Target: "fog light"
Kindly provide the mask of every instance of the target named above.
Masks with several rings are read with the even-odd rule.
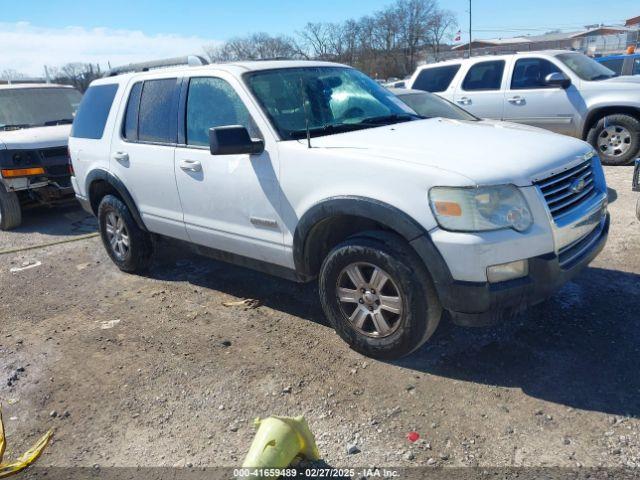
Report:
[[[514,279],[523,277],[528,275],[528,260],[521,260],[499,265],[491,266],[487,268],[487,278],[490,283],[496,283]]]

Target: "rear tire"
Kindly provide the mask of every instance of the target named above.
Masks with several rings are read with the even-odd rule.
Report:
[[[18,227],[22,221],[22,212],[19,200],[17,194],[14,192],[9,192],[5,190],[4,186],[0,183],[0,230],[7,231]]]
[[[587,141],[596,149],[603,165],[615,166],[627,165],[640,155],[640,121],[636,118],[632,116],[624,114],[615,114],[602,117],[591,129],[587,137]]]
[[[426,342],[436,330],[442,314],[442,309],[430,276],[421,260],[404,239],[388,232],[367,232],[351,238],[335,247],[327,256],[321,268],[319,282],[319,293],[324,312],[337,333],[355,350],[370,357],[381,359],[396,359],[410,354]]]
[[[152,262],[153,246],[150,235],[138,226],[125,203],[114,195],[106,195],[99,204],[98,217],[101,237],[106,250],[112,260],[120,270],[129,273],[134,273],[146,271]]]

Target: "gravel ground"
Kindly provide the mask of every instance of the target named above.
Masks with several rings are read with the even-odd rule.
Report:
[[[151,272],[145,277],[122,274],[112,265],[97,238],[0,256],[0,390],[9,444],[6,458],[14,458],[50,426],[55,428],[55,438],[38,464],[42,466],[239,466],[254,435],[253,418],[271,415],[306,415],[325,461],[332,466],[376,465],[403,466],[640,466],[640,314],[640,223],[635,218],[636,196],[631,190],[632,168],[606,169],[610,188],[612,223],[609,245],[593,265],[550,300],[510,323],[484,329],[463,329],[444,322],[431,343],[407,359],[391,363],[369,360],[352,351],[326,326],[313,285],[302,286],[163,247]],[[0,250],[35,245],[84,234],[95,228],[95,222],[78,209],[27,212],[24,227],[15,232],[0,234]],[[223,306],[247,298],[259,301],[249,306]],[[411,444],[405,436],[411,431],[419,432],[421,439]],[[41,265],[14,273],[9,272],[39,261]],[[355,445],[360,453],[348,454],[348,447]]]

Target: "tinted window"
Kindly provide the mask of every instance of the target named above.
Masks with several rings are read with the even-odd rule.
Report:
[[[138,137],[140,141],[150,142],[171,143],[175,143],[177,134],[176,131],[176,78],[172,79],[166,79],[145,81],[142,90],[139,112],[138,131]]]
[[[138,140],[138,110],[140,105],[140,101],[142,89],[142,81],[134,85],[131,90],[127,105],[123,129],[124,138],[134,141]]]
[[[188,145],[209,145],[209,128],[233,125],[241,125],[246,127],[253,138],[260,135],[243,102],[232,87],[224,80],[216,78],[192,78],[190,81],[187,102],[186,125],[186,140]]]
[[[105,124],[118,87],[117,83],[90,87],[85,93],[73,123],[71,136],[78,138],[99,139],[103,136]]]
[[[600,61],[601,64],[608,68],[616,73],[616,74],[621,75],[623,70],[624,59],[620,58],[616,59],[611,59]]]
[[[477,63],[471,67],[464,80],[462,86],[463,90],[467,91],[488,90],[499,90],[501,86],[502,78],[504,70],[505,62],[501,60],[499,61],[492,61]]]
[[[632,72],[633,75],[640,75],[640,58],[636,58],[634,61],[634,64]]]
[[[460,68],[460,64],[456,65],[452,65],[425,69],[420,72],[417,77],[412,88],[426,91],[434,93],[446,91]]]
[[[516,62],[511,83],[511,89],[521,89],[550,88],[545,83],[545,77],[551,73],[557,72],[561,73],[559,68],[549,61],[544,59],[531,58],[521,59]]]
[[[445,118],[472,121],[478,119],[474,116],[452,103],[436,95],[426,92],[401,94],[398,97],[420,115],[427,118],[441,117]]]

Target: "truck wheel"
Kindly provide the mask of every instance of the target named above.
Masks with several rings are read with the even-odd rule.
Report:
[[[370,357],[382,359],[396,359],[410,354],[428,340],[437,328],[442,314],[442,309],[430,276],[419,257],[401,237],[385,232],[368,232],[351,238],[335,247],[326,257],[320,271],[319,290],[323,310],[338,334],[355,350]]]
[[[104,245],[110,257],[120,270],[130,273],[145,271],[150,266],[153,250],[150,235],[139,228],[126,205],[118,197],[111,195],[106,195],[100,203],[98,211],[98,218],[101,237]]]
[[[613,114],[605,117],[599,120],[591,129],[588,135],[587,140],[597,151],[603,164],[616,166],[630,164],[640,153],[640,121],[632,116],[624,114]]]
[[[7,231],[18,227],[22,221],[22,213],[20,203],[17,194],[14,192],[7,192],[2,184],[0,184],[0,230]]]

